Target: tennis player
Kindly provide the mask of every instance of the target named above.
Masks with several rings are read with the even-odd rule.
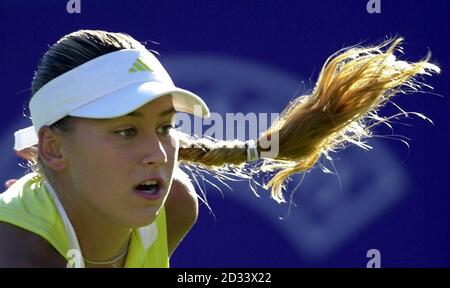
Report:
[[[50,48],[41,60],[32,83],[32,96],[29,106],[33,126],[17,131],[15,148],[20,154],[34,162],[36,169],[16,181],[10,181],[8,190],[0,195],[0,267],[169,267],[170,256],[196,220],[198,212],[197,194],[188,176],[180,170],[180,166],[188,165],[219,172],[233,168],[237,174],[251,176],[262,171],[276,172],[268,183],[262,183],[275,201],[284,202],[283,183],[292,174],[309,170],[323,155],[340,150],[350,143],[367,148],[364,142],[375,125],[388,122],[390,118],[377,116],[377,111],[403,88],[421,88],[414,76],[439,72],[439,68],[429,62],[430,57],[414,63],[398,60],[394,55],[403,39],[391,39],[377,46],[347,48],[331,56],[322,69],[314,89],[309,95],[303,95],[290,102],[277,121],[256,139],[245,142],[208,139],[182,133],[174,128],[174,117],[177,112],[190,113],[200,117],[208,117],[210,112],[203,100],[193,93],[175,86],[169,75],[153,53],[127,34],[93,30],[81,30],[65,36]],[[244,169],[257,160],[256,169]],[[271,148],[275,142],[278,148],[275,154]]]

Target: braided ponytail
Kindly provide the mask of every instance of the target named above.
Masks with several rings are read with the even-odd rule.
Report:
[[[387,122],[398,114],[385,118],[378,116],[376,112],[396,94],[420,90],[425,85],[414,78],[419,75],[429,75],[440,72],[439,66],[429,63],[430,53],[421,61],[415,63],[397,60],[394,54],[396,50],[401,50],[402,38],[396,38],[372,47],[352,47],[341,50],[330,57],[323,66],[313,92],[309,95],[299,96],[289,104],[281,115],[268,130],[262,133],[258,139],[258,149],[264,159],[258,170],[249,170],[258,173],[262,171],[275,171],[276,173],[264,187],[271,190],[272,197],[278,202],[285,202],[282,192],[283,184],[288,177],[298,172],[308,171],[323,155],[341,150],[351,143],[365,149],[372,148],[364,142],[364,138],[370,138],[372,128],[381,123]],[[247,160],[245,143],[240,141],[217,141],[213,139],[197,138],[182,134],[179,158],[182,162],[203,166],[213,170],[228,166],[242,167]],[[268,154],[268,148],[263,143],[277,144],[277,153]],[[403,112],[404,117],[413,113]]]

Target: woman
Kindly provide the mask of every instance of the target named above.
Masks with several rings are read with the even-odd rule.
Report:
[[[321,156],[341,148],[349,142],[367,148],[362,140],[369,136],[371,127],[390,119],[377,117],[376,111],[403,86],[418,88],[413,76],[439,72],[439,67],[429,63],[429,57],[416,63],[399,62],[393,54],[402,39],[392,40],[378,46],[348,48],[332,56],[323,67],[314,91],[291,102],[277,121],[254,142],[218,141],[184,134],[173,129],[174,115],[178,110],[208,118],[209,110],[205,103],[193,93],[176,87],[158,60],[138,42],[126,34],[101,31],[83,30],[64,36],[44,56],[33,79],[30,106],[33,127],[17,132],[16,150],[23,150],[38,144],[37,161],[39,170],[20,179],[0,196],[0,256],[0,266],[55,266],[88,267],[168,267],[170,255],[195,221],[198,212],[196,194],[187,176],[177,168],[179,164],[214,170],[221,173],[224,169],[245,177],[264,171],[276,171],[275,175],[264,187],[272,189],[272,197],[279,202],[284,201],[282,190],[284,181],[291,175],[311,168]],[[261,163],[248,169],[244,164],[259,159]],[[279,149],[272,154],[275,143]]]

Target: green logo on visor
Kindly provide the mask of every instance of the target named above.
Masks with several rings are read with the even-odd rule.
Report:
[[[129,73],[134,73],[140,71],[146,71],[153,72],[153,70],[145,63],[141,57],[140,57],[134,62],[133,66],[129,69]]]

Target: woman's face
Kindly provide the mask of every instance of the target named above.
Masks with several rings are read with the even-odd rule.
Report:
[[[172,180],[172,174],[177,161],[178,143],[176,132],[173,128],[175,113],[171,95],[168,95],[155,100],[126,116],[110,119],[88,119],[78,118],[74,119],[74,131],[66,134],[63,138],[62,148],[66,157],[66,167],[64,171],[71,195],[65,195],[73,202],[84,209],[90,209],[116,224],[128,227],[139,227],[153,222],[160,208],[164,205]]]

